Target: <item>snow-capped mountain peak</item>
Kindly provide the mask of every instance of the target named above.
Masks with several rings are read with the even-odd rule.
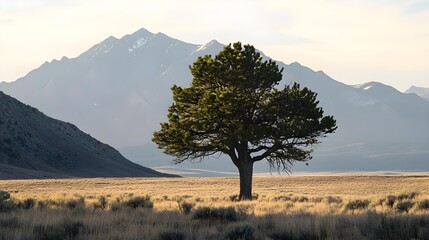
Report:
[[[367,83],[360,84],[354,85],[353,86],[353,87],[364,90],[368,90],[374,86],[374,82],[369,82]]]
[[[197,49],[196,48],[196,52],[204,51],[204,50],[214,46],[222,46],[224,45],[220,43],[216,40],[211,40],[211,41],[203,45],[199,45]]]
[[[93,51],[94,55],[98,55],[100,54],[107,53],[111,50],[119,43],[119,39],[116,38],[112,36],[111,36],[100,43],[96,45],[92,48],[92,53]]]
[[[128,52],[131,52],[139,48],[144,45],[148,42],[148,38],[146,38],[142,37],[142,38],[137,39],[133,45],[132,44],[132,48],[127,49],[130,51]]]

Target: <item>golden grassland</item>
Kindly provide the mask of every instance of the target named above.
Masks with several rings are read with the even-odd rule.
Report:
[[[105,196],[112,201],[117,198],[123,198],[149,195],[155,202],[155,209],[163,210],[176,207],[175,200],[185,197],[189,201],[196,201],[200,205],[231,205],[230,197],[238,193],[238,178],[220,178],[106,178],[72,179],[28,180],[12,180],[0,181],[0,190],[9,192],[17,199],[34,198],[38,200],[49,199],[63,199],[83,196],[88,201],[96,201],[99,196]],[[288,176],[254,177],[253,184],[253,193],[259,196],[257,200],[249,203],[267,211],[278,210],[278,207],[274,206],[270,210],[268,205],[273,205],[274,199],[284,196],[315,198],[338,197],[345,200],[356,199],[369,199],[378,200],[387,196],[413,192],[418,193],[418,198],[429,198],[429,175],[405,175],[403,176]],[[315,205],[305,204],[307,208]],[[258,214],[264,214],[264,211],[259,211]]]
[[[237,201],[239,178],[103,178],[81,179],[18,180],[0,180],[0,190],[9,192],[16,207],[14,211],[0,212],[0,239],[429,239],[429,175],[363,176],[288,176],[254,177],[253,190],[256,198],[252,201]],[[141,207],[130,207],[132,201],[148,204]],[[25,202],[32,198],[33,204],[27,208]],[[101,198],[105,200],[105,207],[100,207]]]
[[[239,178],[217,177],[215,178],[101,178],[67,179],[29,180],[0,180],[0,188],[5,191],[13,192],[15,197],[19,198],[28,197],[47,198],[60,195],[103,195],[110,194],[115,195],[130,194],[158,196],[189,195],[197,197],[216,197],[229,196],[237,193],[239,188]],[[278,195],[290,193],[300,195],[319,195],[359,196],[384,195],[406,191],[414,191],[424,194],[429,194],[429,175],[378,176],[289,176],[253,177],[253,192],[262,195]]]

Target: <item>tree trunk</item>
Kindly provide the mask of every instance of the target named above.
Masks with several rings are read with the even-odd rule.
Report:
[[[252,185],[253,167],[253,163],[250,159],[246,158],[244,159],[240,159],[240,163],[238,167],[239,171],[240,181],[240,190],[239,199],[242,200],[252,200]]]

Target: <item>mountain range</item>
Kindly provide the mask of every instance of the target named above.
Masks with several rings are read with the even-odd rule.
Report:
[[[425,88],[421,87],[411,86],[407,91],[406,89],[405,93],[413,93],[429,101],[429,88]]]
[[[215,40],[205,44],[191,44],[170,37],[162,33],[153,34],[143,28],[133,33],[120,38],[110,37],[92,47],[75,58],[64,57],[60,60],[46,62],[23,77],[13,82],[0,84],[1,90],[55,118],[70,122],[99,139],[118,148],[125,157],[143,165],[165,171],[177,171],[191,175],[227,174],[236,171],[232,163],[224,157],[209,159],[198,165],[187,163],[176,166],[171,166],[171,157],[162,154],[151,141],[152,134],[166,118],[168,106],[172,103],[171,88],[173,84],[186,87],[191,83],[192,77],[188,67],[200,56],[208,54],[215,56],[224,46]],[[371,82],[353,86],[344,84],[333,79],[321,71],[315,71],[296,62],[289,64],[277,61],[279,67],[283,68],[283,79],[280,85],[296,82],[318,93],[318,99],[326,114],[332,115],[337,119],[338,131],[325,139],[315,148],[314,157],[309,166],[296,164],[294,171],[429,171],[429,145],[429,102],[414,94],[402,93],[391,87],[378,82]],[[268,171],[267,164],[261,163],[255,166],[255,172]]]
[[[119,152],[108,145],[102,143],[81,131],[74,125],[47,117],[36,109],[20,102],[15,99],[0,92],[0,179],[47,178],[90,177],[167,177],[168,175],[143,167],[124,158]]]

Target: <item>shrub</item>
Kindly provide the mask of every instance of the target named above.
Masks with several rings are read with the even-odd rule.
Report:
[[[133,209],[140,208],[153,208],[153,203],[151,200],[149,195],[144,196],[146,197],[136,197],[132,198],[127,201],[124,202],[124,205],[128,207],[135,208]]]
[[[37,208],[42,209],[44,209],[48,207],[49,205],[49,201],[47,200],[40,200],[38,201],[37,202]]]
[[[217,220],[226,221],[237,221],[238,219],[238,214],[234,208],[232,207],[226,207],[228,208],[222,207],[216,208],[204,207],[200,207],[202,208],[197,208],[194,212],[193,219]]]
[[[13,210],[15,207],[13,202],[9,200],[4,201],[0,202],[0,212],[7,212]]]
[[[230,225],[226,230],[224,235],[224,239],[237,240],[253,240],[254,238],[254,227],[251,225],[247,223],[238,223],[236,224]]]
[[[286,209],[290,209],[294,207],[294,203],[290,202],[288,202],[284,204],[284,208]]]
[[[24,200],[23,203],[22,207],[25,209],[29,209],[34,208],[34,207],[36,204],[36,200],[32,198],[28,198]]]
[[[252,205],[248,204],[239,204],[241,205],[237,205],[236,208],[237,213],[241,216],[246,216],[248,213],[253,211],[254,209],[254,207]]]
[[[0,228],[3,229],[16,229],[20,227],[22,227],[22,223],[19,220],[17,216],[12,216],[8,218],[0,218]],[[3,237],[0,231],[0,235],[2,239],[8,239]]]
[[[106,197],[104,196],[99,196],[98,201],[99,204],[102,209],[105,209],[107,207],[108,203],[108,201]]]
[[[272,199],[274,201],[289,201],[292,199],[288,196],[277,196]]]
[[[240,195],[237,194],[229,196],[229,200],[233,202],[235,202],[239,201],[239,196]]]
[[[196,204],[185,202],[187,201],[177,201],[180,212],[184,213],[185,214],[189,214],[195,205]]]
[[[398,195],[397,199],[400,201],[408,199],[409,200],[413,199],[419,194],[416,192],[412,192],[408,193],[403,193]]]
[[[390,195],[389,194],[386,198],[386,202],[387,206],[390,206],[388,207],[393,208],[394,205],[396,200],[397,200],[396,196]]]
[[[81,208],[85,207],[85,198],[81,196],[77,199],[70,199],[64,202],[64,206],[67,208],[73,210],[71,209]]]
[[[8,192],[4,191],[1,191],[0,189],[0,202],[2,202],[9,199],[10,198],[10,194]]]
[[[429,227],[420,227],[418,231],[418,234],[417,239],[422,240],[429,240]]]
[[[270,239],[277,240],[307,240],[320,239],[324,239],[326,238],[321,238],[315,234],[309,231],[300,231],[296,233],[295,233],[291,231],[282,230],[278,230],[269,234]]]
[[[159,233],[157,239],[162,240],[184,240],[186,237],[184,233],[176,231],[164,231]]]
[[[117,211],[121,210],[122,206],[121,206],[120,202],[116,201],[117,202],[112,202],[110,206],[110,210],[113,211]]]
[[[308,202],[309,199],[305,196],[296,197],[298,196],[296,196],[290,199],[292,200],[290,201],[295,202]]]
[[[229,196],[229,200],[233,202],[237,202],[240,201],[239,195],[236,194],[234,195]],[[252,200],[257,200],[259,198],[259,194],[256,193],[252,195]]]
[[[336,204],[342,203],[343,199],[342,201],[341,197],[337,197],[329,196],[325,198],[325,201],[329,204],[334,203],[338,203]]]
[[[74,221],[66,220],[63,222],[58,224],[50,225],[37,225],[33,227],[33,232],[35,235],[37,240],[38,239],[44,239],[48,240],[53,239],[77,239],[78,236],[80,232],[83,227],[83,223],[80,221]]]
[[[99,201],[93,204],[95,210],[96,209],[102,209],[102,210],[106,209],[107,205],[108,205],[108,201],[106,197],[104,196],[99,196],[98,200]]]
[[[397,202],[396,207],[395,205],[395,209],[399,212],[404,212],[408,213],[410,209],[414,206],[414,203],[413,202],[409,200],[404,200],[406,201],[401,201]]]
[[[253,194],[252,195],[252,200],[258,200],[259,196],[259,194],[255,193]]]
[[[276,230],[278,231],[271,232],[269,235],[270,239],[277,240],[293,240],[297,238],[294,238],[293,234],[287,231],[283,230]]]
[[[425,199],[425,200],[420,201],[417,206],[419,208],[417,209],[424,210],[429,210],[429,199]]]
[[[351,211],[357,210],[361,210],[365,209],[369,206],[370,202],[369,200],[365,200],[355,199],[357,200],[353,200],[347,203],[345,207],[346,210],[353,210]]]

